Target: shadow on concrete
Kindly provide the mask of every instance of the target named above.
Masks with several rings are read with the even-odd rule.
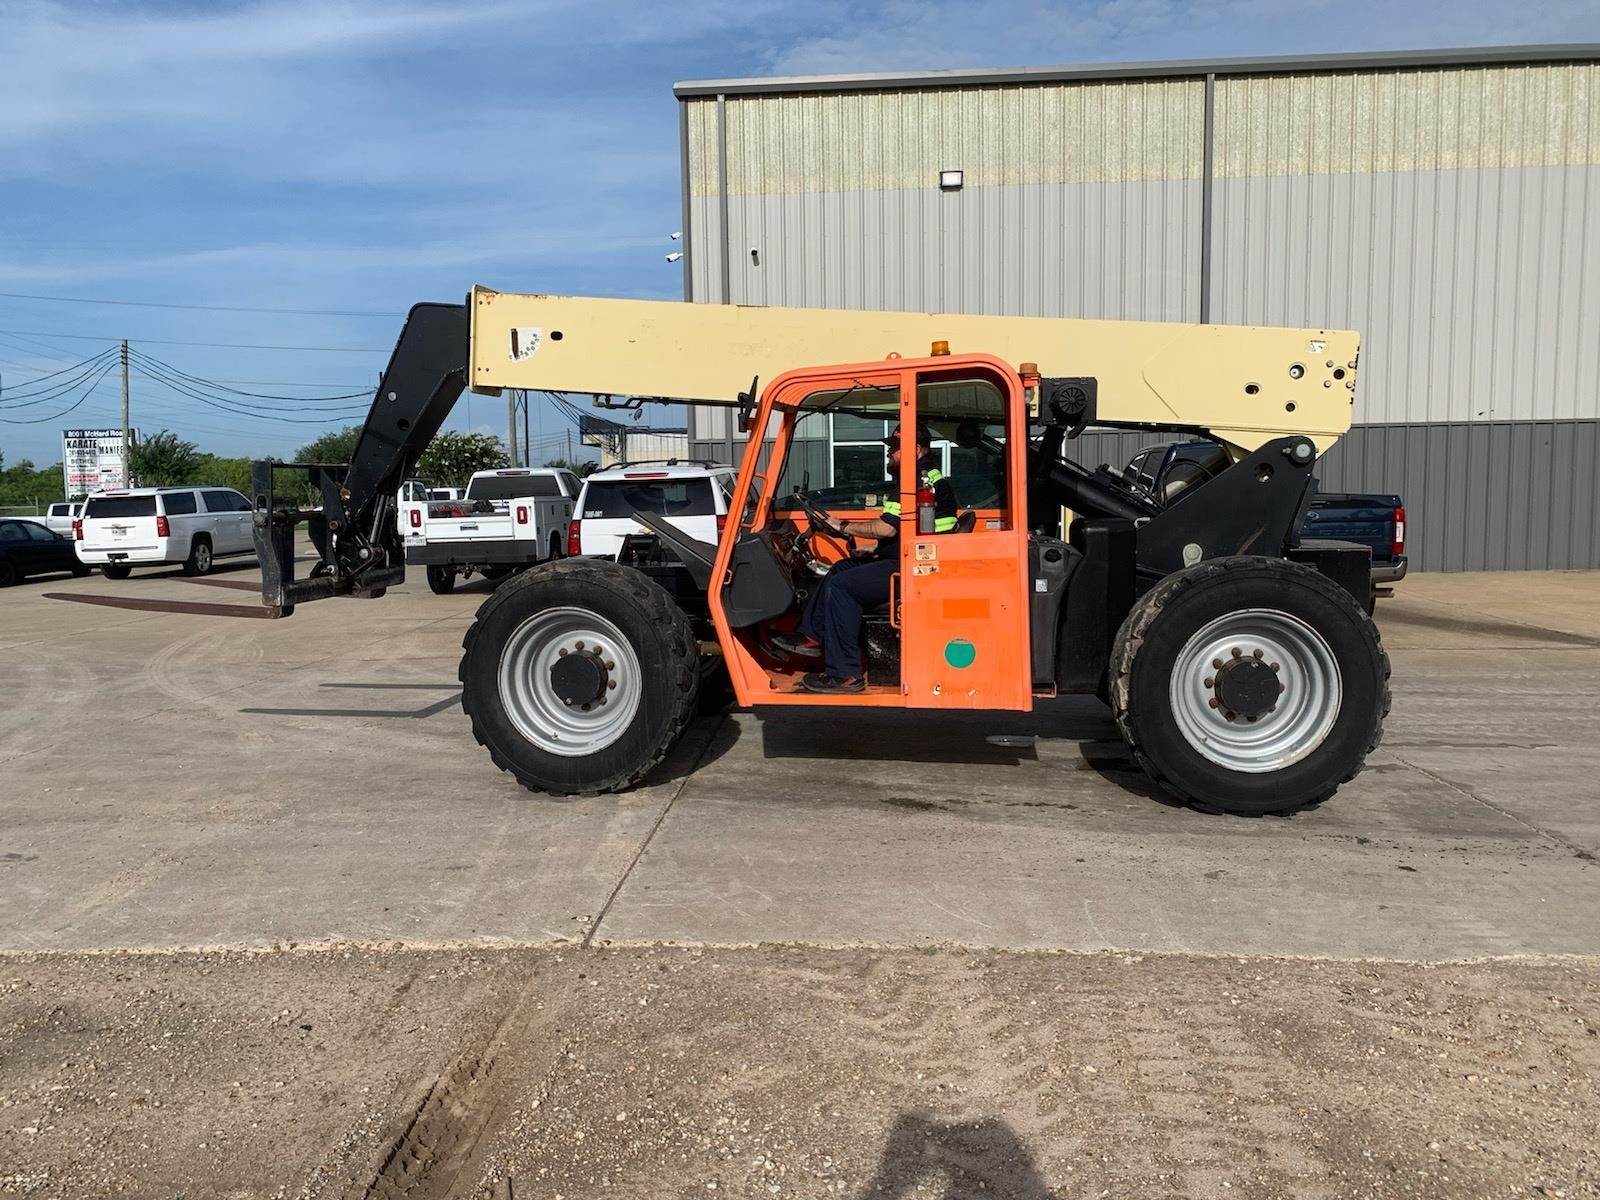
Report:
[[[892,1127],[876,1172],[859,1194],[863,1200],[934,1194],[953,1200],[980,1196],[997,1200],[1049,1200],[1050,1193],[1029,1151],[1015,1131],[1001,1119],[945,1123],[921,1114],[901,1114]]]
[[[1091,697],[1067,697],[1044,701],[1030,713],[905,710],[870,708],[845,711],[831,708],[801,707],[753,710],[761,725],[766,758],[850,760],[1011,765],[1038,760],[1038,742],[1121,740],[1107,708]]]
[[[644,779],[643,786],[653,786],[681,780],[720,759],[736,745],[741,735],[740,725],[722,712],[696,717],[664,762]]]

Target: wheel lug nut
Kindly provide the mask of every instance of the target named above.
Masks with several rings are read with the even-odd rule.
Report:
[[[1212,668],[1220,670],[1224,665],[1223,661],[1220,657],[1212,659]]]
[[[565,648],[560,648],[558,654],[559,656],[564,657],[568,655],[569,651]]]
[[[607,671],[615,669],[615,662],[611,660],[606,660],[603,665]]]
[[[1214,677],[1206,676],[1203,682],[1206,688],[1212,688],[1214,685]]]
[[[588,702],[580,706],[580,710],[584,712],[590,711],[591,706]]]
[[[576,650],[582,651],[585,647],[585,643],[582,641],[576,641]]]
[[[614,690],[617,686],[616,680],[610,680],[607,684],[608,690]]]
[[[1257,648],[1252,651],[1252,656],[1256,659],[1262,659],[1264,656],[1264,652],[1259,648]]]
[[[564,705],[570,707],[574,703],[569,698],[563,701]]]
[[[596,702],[599,705],[605,705],[607,702],[607,698],[605,695],[601,695]]]
[[[1214,696],[1208,700],[1208,706],[1213,709],[1217,708],[1219,706],[1219,702]]]
[[[1276,662],[1272,662],[1269,664],[1272,671],[1277,672],[1280,670],[1280,664]]]
[[[1255,723],[1259,719],[1259,715],[1252,715],[1247,718],[1250,723]]]
[[[1236,719],[1236,714],[1231,711],[1224,712],[1225,720],[1231,722]]]
[[[1233,658],[1237,659],[1243,656],[1240,647],[1232,647],[1230,652]],[[580,647],[581,649],[581,642]]]

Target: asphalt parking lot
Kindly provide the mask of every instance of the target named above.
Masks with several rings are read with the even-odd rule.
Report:
[[[1108,1187],[1171,1195],[1348,1194],[1383,1163],[1390,1188],[1433,1194],[1594,1193],[1600,924],[1600,574],[1413,576],[1379,612],[1395,673],[1395,703],[1383,747],[1331,803],[1289,819],[1237,820],[1169,805],[1131,765],[1098,703],[1063,699],[1026,716],[707,714],[647,788],[619,797],[557,802],[521,791],[473,742],[457,703],[456,654],[483,585],[439,598],[418,580],[380,602],[328,601],[282,622],[106,607],[92,597],[255,606],[253,563],[196,582],[173,573],[35,581],[0,594],[0,977],[0,1061],[16,1070],[0,1104],[0,1194],[301,1194],[533,1194],[707,1194],[912,1193],[919,1162],[1004,1196]],[[669,1095],[689,1115],[635,1136],[633,1120]],[[1208,1126],[1200,1111],[1256,1129],[1260,1153]],[[561,1055],[585,1056],[605,1087],[575,1090]],[[539,1098],[565,1097],[566,1140],[541,1123]],[[128,1098],[167,1081],[169,1119]],[[1448,1062],[1436,1086],[1393,1067]],[[1372,1075],[1352,1075],[1351,1055],[1395,1056]],[[679,1019],[652,1027],[656,985]],[[440,1100],[481,1086],[490,1105]],[[1111,1080],[1157,1063],[1161,1081]]]

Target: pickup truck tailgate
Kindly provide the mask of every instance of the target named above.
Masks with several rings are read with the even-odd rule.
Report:
[[[1306,514],[1302,530],[1304,536],[1310,538],[1356,542],[1370,546],[1375,560],[1387,559],[1392,556],[1394,537],[1394,513],[1401,503],[1399,496],[1322,494],[1317,496],[1315,505]]]

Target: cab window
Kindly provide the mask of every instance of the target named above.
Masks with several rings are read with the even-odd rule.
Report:
[[[930,465],[947,477],[953,491],[958,514],[973,512],[973,528],[1004,529],[1011,527],[1007,473],[1007,418],[1005,394],[997,384],[986,378],[925,379],[919,383],[916,409],[919,423],[926,425],[934,438]]]

